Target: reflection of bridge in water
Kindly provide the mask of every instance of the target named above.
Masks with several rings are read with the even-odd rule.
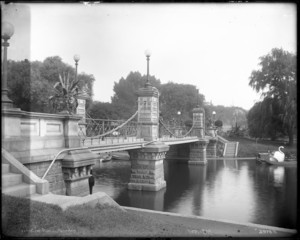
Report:
[[[236,153],[229,143],[216,136],[213,128],[206,129],[204,109],[198,106],[193,109],[193,120],[191,128],[176,126],[163,122],[159,115],[159,95],[157,89],[148,84],[138,92],[138,109],[127,121],[92,119],[84,114],[71,116],[69,115],[30,113],[15,109],[7,109],[2,112],[4,117],[4,148],[14,157],[41,178],[49,182],[50,191],[57,193],[66,191],[67,195],[82,195],[86,188],[87,181],[90,176],[90,171],[101,153],[127,150],[130,154],[131,166],[131,175],[127,189],[134,190],[157,191],[166,186],[163,163],[164,158],[173,159],[175,156],[185,160],[190,165],[197,164],[206,165],[207,157],[216,158],[217,140],[222,145],[225,154],[226,148]],[[4,160],[10,162],[11,157]]]

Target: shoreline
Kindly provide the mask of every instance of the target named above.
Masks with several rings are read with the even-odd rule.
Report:
[[[130,207],[121,206],[127,211],[140,213],[140,214],[162,220],[171,224],[180,224],[187,228],[188,232],[193,236],[197,236],[201,235],[219,237],[274,237],[289,237],[297,235],[297,230],[272,226],[265,225],[252,223],[241,223],[223,219],[221,220],[198,216],[190,215],[184,215],[176,213],[157,211],[147,209],[143,209]]]

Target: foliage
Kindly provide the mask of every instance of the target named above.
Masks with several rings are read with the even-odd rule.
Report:
[[[88,109],[88,113],[92,119],[114,119],[116,120],[121,119],[117,110],[118,108],[113,106],[113,104],[106,102],[104,102],[94,101],[89,110]]]
[[[296,56],[282,49],[273,48],[270,53],[264,56],[260,57],[260,64],[259,62],[260,69],[252,72],[250,78],[249,85],[258,92],[261,92],[262,97],[278,104],[279,110],[278,115],[282,121],[282,124],[286,131],[289,137],[289,143],[293,145],[293,138],[296,128],[297,118],[296,81]],[[275,116],[275,113],[271,114]]]
[[[46,58],[43,62],[37,61],[30,62],[30,61],[26,59],[22,61],[8,61],[8,82],[9,96],[16,106],[25,111],[40,112],[50,112],[52,108],[49,108],[49,97],[55,94],[54,85],[57,81],[60,73],[69,72],[70,78],[74,79],[75,75],[75,69],[71,66],[63,62],[61,58],[57,56]],[[79,85],[79,90],[83,90],[83,86],[87,86],[89,94],[92,98],[94,77],[84,73],[78,74]],[[90,103],[91,99],[87,101]]]
[[[223,122],[221,120],[217,120],[216,122],[215,120],[215,126],[221,128],[223,126]]]
[[[50,96],[52,88],[48,81],[42,78],[40,74],[39,69],[41,66],[40,62],[33,62],[31,63],[26,59],[22,61],[8,61],[8,86],[9,92],[8,96],[14,103],[18,107],[25,111],[47,112],[48,107],[47,106],[48,102],[47,95]]]
[[[76,113],[76,109],[78,105],[78,101],[77,100],[79,92],[79,88],[78,84],[79,80],[70,80],[69,74],[63,74],[63,78],[59,73],[59,81],[55,83],[54,87],[55,93],[53,96],[50,96],[49,100],[51,103],[52,107],[56,113],[57,112],[66,111],[71,114]]]
[[[192,118],[192,109],[196,107],[198,103],[202,107],[204,100],[204,95],[198,93],[196,86],[188,84],[180,84],[169,82],[161,85],[160,92],[160,110],[164,119],[164,120],[168,121],[175,120],[185,121]],[[180,111],[181,115],[177,115],[178,111]]]
[[[275,140],[277,136],[284,133],[282,121],[279,115],[280,108],[278,102],[273,99],[269,98],[265,98],[262,102],[257,102],[249,111],[247,116],[248,120],[249,134],[251,137],[260,138],[266,138],[270,137],[273,140]]]
[[[214,105],[207,105],[203,108],[205,108],[205,112],[206,120],[207,122],[211,117],[212,119],[212,113],[213,111],[217,112],[215,117],[216,121],[220,120],[223,124],[222,126],[228,125],[231,126],[235,126],[236,124],[241,127],[246,128],[247,126],[247,111],[242,108],[233,106],[229,107],[226,107],[222,105],[212,106]]]
[[[130,72],[126,78],[126,80],[122,77],[117,84],[115,81],[113,91],[114,89],[114,95],[112,98],[112,106],[118,108],[119,116],[122,118],[128,118],[134,114],[137,109],[137,93],[140,88],[143,87],[146,81],[147,76],[143,76],[138,72]],[[157,79],[153,76],[149,76],[149,80],[152,86],[153,86],[159,89],[160,85],[160,80]]]

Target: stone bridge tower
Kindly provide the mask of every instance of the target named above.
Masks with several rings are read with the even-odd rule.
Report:
[[[164,167],[163,162],[166,153],[170,147],[161,142],[158,142],[159,120],[159,94],[158,89],[150,85],[148,80],[144,87],[139,90],[138,95],[138,137],[142,138],[147,141],[149,141],[149,144],[145,144],[145,148],[129,151],[131,162],[131,174],[130,181],[128,184],[128,189],[133,190],[158,191],[166,186],[166,182],[164,178]]]
[[[205,164],[207,163],[206,152],[206,148],[209,141],[205,138],[205,113],[204,109],[197,106],[197,107],[193,109],[193,122],[194,128],[192,132],[192,136],[196,136],[200,139],[199,140],[198,142],[192,143],[190,145],[190,151],[188,164]]]

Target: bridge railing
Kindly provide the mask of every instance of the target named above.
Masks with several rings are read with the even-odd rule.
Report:
[[[189,128],[184,125],[176,125],[168,123],[163,122],[163,121],[161,118],[159,121],[159,136],[162,138],[183,138],[189,136],[193,136],[191,135],[194,125],[190,128]]]
[[[137,136],[138,123],[135,119],[137,115],[137,111],[136,113],[132,115],[129,119],[125,120],[118,120],[98,119],[94,119],[90,117],[85,118],[85,122],[79,124],[79,135],[81,138],[83,145],[87,145],[100,144],[102,140],[102,142],[112,141],[115,139],[125,139],[136,138]]]

